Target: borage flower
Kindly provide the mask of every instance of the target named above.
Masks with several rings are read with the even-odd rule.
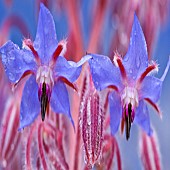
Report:
[[[122,132],[124,128],[124,122],[126,127],[126,138],[129,139],[130,133],[131,123],[134,121],[140,125],[145,131],[149,136],[153,132],[150,126],[150,122],[147,105],[144,101],[149,102],[156,110],[160,115],[160,111],[156,103],[160,97],[161,90],[163,81],[166,73],[163,75],[164,76],[160,79],[148,74],[154,71],[158,71],[158,66],[154,61],[149,64],[148,60],[147,49],[145,39],[139,22],[135,14],[131,35],[130,44],[128,51],[123,60],[116,52],[113,61],[116,66],[116,68],[112,63],[108,57],[99,55],[92,54],[92,59],[89,60],[91,70],[93,79],[96,89],[101,90],[107,87],[111,87],[115,90],[109,93],[110,117],[111,131],[114,135],[118,129],[122,115]],[[169,65],[169,61],[167,68],[165,72],[167,72]]]
[[[67,61],[62,55],[66,52],[66,41],[64,40],[58,43],[56,35],[55,27],[54,22],[52,16],[47,8],[41,3],[40,9],[37,32],[36,37],[34,42],[32,43],[30,39],[25,39],[23,42],[23,49],[19,49],[19,47],[9,40],[5,45],[0,48],[0,52],[2,55],[2,62],[4,66],[6,74],[11,82],[16,84],[23,78],[27,75],[31,74],[30,78],[27,81],[24,88],[22,97],[20,113],[20,129],[31,124],[39,114],[41,107],[41,112],[42,120],[46,119],[45,118],[45,114],[48,110],[49,102],[54,112],[59,113],[63,113],[68,115],[73,125],[74,125],[71,115],[70,110],[68,93],[66,88],[65,83],[75,89],[75,85],[73,83],[78,77],[81,71],[81,65],[85,62],[87,58],[80,60],[77,64],[71,61]]]

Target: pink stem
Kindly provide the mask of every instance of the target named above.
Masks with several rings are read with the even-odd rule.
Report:
[[[56,129],[49,123],[47,124],[48,126],[48,128],[44,126],[44,130],[46,131],[48,135],[51,135],[54,140],[56,137],[57,135],[57,138],[56,145],[58,149],[56,149],[60,152],[56,152],[59,154],[56,154],[56,157],[60,160],[57,162],[56,160],[56,165],[58,164],[59,166],[59,164],[63,166],[64,167],[66,168],[64,169],[68,169],[68,166],[66,162],[63,148],[62,143],[62,134],[59,130],[59,133],[58,130],[56,136],[52,133],[52,130],[55,134],[56,133]],[[46,146],[46,149],[47,147],[47,145],[45,143],[44,141],[44,145],[45,144],[44,146]],[[48,150],[49,152],[49,149]]]
[[[143,164],[145,168],[146,169],[151,170],[152,168],[150,160],[148,150],[148,148],[146,136],[143,132],[142,136],[143,142],[142,146],[143,144],[142,149],[142,156]]]
[[[26,149],[26,166],[28,170],[29,170],[33,169],[31,167],[31,152],[30,154],[31,150],[30,152],[31,148],[31,144],[33,136],[35,129],[35,125],[33,125],[30,130],[30,134],[29,135],[27,144]]]
[[[6,115],[2,115],[5,116],[6,120],[5,118],[5,122],[3,126],[2,124],[2,137],[1,142],[0,153],[1,157],[3,153],[2,154],[3,150],[3,147],[5,142],[5,138],[7,130],[7,127],[10,119],[10,115],[12,110],[12,104],[9,109],[9,111],[6,117]]]
[[[121,160],[120,151],[116,140],[114,138],[114,142],[116,147],[116,152],[117,162],[118,170],[122,170],[122,165]]]
[[[151,141],[152,151],[153,149],[154,161],[155,165],[157,170],[161,170],[161,167],[159,155],[157,149],[158,145],[157,147],[155,141],[153,137],[154,136],[150,137]]]
[[[78,170],[79,168],[79,163],[78,165],[79,160],[79,156],[80,146],[80,141],[81,137],[80,134],[81,134],[80,130],[79,121],[77,124],[77,128],[78,130],[76,136],[76,142],[77,140],[76,145],[75,152],[74,165],[74,170]]]
[[[7,156],[10,152],[12,143],[15,147],[14,146],[15,150],[17,149],[18,145],[16,145],[16,142],[19,142],[20,136],[20,134],[18,134],[17,130],[19,126],[19,109],[17,108],[15,115],[14,125],[13,126],[11,132],[11,136],[10,137],[8,146],[6,151],[5,158],[7,158]],[[12,156],[15,152],[13,151],[11,152]]]
[[[43,149],[42,138],[42,131],[41,130],[43,126],[43,124],[41,123],[38,128],[38,144],[39,148],[40,156],[44,170],[48,170],[45,157]]]
[[[110,140],[112,144],[111,148],[111,152],[108,163],[107,168],[107,170],[111,170],[111,168],[113,161],[114,157],[115,145],[114,146],[115,143],[113,139]]]

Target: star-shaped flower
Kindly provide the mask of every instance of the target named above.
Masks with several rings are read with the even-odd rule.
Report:
[[[81,71],[81,65],[88,59],[85,58],[76,63],[67,60],[62,56],[66,50],[66,41],[64,40],[58,43],[56,35],[55,27],[54,22],[52,16],[47,8],[41,3],[40,9],[37,32],[35,40],[33,43],[30,39],[25,39],[23,42],[23,49],[21,49],[11,41],[9,41],[4,45],[0,48],[0,52],[2,56],[2,62],[4,66],[7,75],[9,79],[12,83],[17,83],[24,77],[29,74],[31,75],[26,83],[23,91],[21,104],[20,111],[20,129],[31,124],[36,118],[41,110],[42,121],[45,119],[45,114],[50,104],[54,112],[59,113],[63,113],[67,115],[70,119],[73,125],[74,125],[71,115],[69,101],[68,93],[66,88],[65,83],[74,88],[75,88],[73,83],[78,77]]]
[[[156,110],[160,115],[160,111],[156,103],[160,97],[163,79],[164,79],[166,72],[161,79],[159,79],[148,73],[155,71],[158,71],[158,65],[154,62],[149,63],[148,59],[146,42],[140,24],[136,15],[134,15],[134,21],[131,34],[130,43],[128,51],[123,60],[116,52],[113,61],[115,65],[114,66],[108,57],[94,54],[91,54],[92,57],[89,61],[92,76],[95,86],[97,90],[101,90],[107,87],[113,88],[115,90],[110,93],[109,97],[110,113],[110,117],[111,131],[113,135],[117,132],[121,119],[123,127],[125,122],[126,130],[126,138],[129,139],[130,133],[131,123],[134,121],[140,125],[145,131],[149,135],[151,135],[152,131],[150,124],[148,109],[145,101],[151,104]],[[166,73],[170,62],[168,62],[167,68]]]

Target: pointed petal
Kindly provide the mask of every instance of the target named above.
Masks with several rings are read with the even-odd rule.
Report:
[[[151,76],[147,76],[143,81],[141,87],[139,91],[139,97],[140,99],[149,98],[152,102],[156,103],[160,98],[162,86],[162,81],[159,79],[155,77]]]
[[[55,26],[53,18],[49,10],[41,3],[40,8],[38,23],[36,37],[34,43],[34,47],[37,52],[38,52],[39,56],[40,57],[43,64],[48,62],[52,56],[53,53],[57,47],[58,42],[57,40]]]
[[[6,73],[8,77],[11,82],[16,83],[21,77],[25,71],[31,70],[35,72],[37,68],[34,56],[32,55],[31,51],[24,49],[25,50],[20,50],[18,46],[11,41],[8,41],[7,43],[0,48],[0,53],[2,57],[2,62]]]
[[[56,63],[54,70],[55,70],[55,77],[64,77],[71,82],[72,82],[76,81],[80,74],[82,68],[82,64],[86,62],[91,56],[87,56],[83,57],[80,61],[76,63],[72,61],[67,61],[64,57],[60,56],[59,56]]]
[[[134,121],[140,125],[145,132],[149,135],[153,134],[152,133],[152,130],[150,124],[150,119],[148,110],[147,106],[144,102],[143,100],[139,102],[139,106],[136,108],[135,117]]]
[[[128,77],[135,79],[142,74],[148,65],[148,61],[147,48],[145,38],[141,27],[138,19],[136,15],[134,15],[134,21],[133,23],[131,35],[129,48],[127,53],[124,58],[123,63],[128,75]]]
[[[40,103],[38,97],[38,86],[36,82],[35,77],[33,74],[27,81],[24,88],[22,96],[20,112],[20,129],[24,128],[24,127],[29,125],[35,120],[38,115],[40,111]]]
[[[52,90],[52,94],[50,102],[52,108],[54,112],[58,113],[62,113],[67,115],[71,121],[71,122],[74,128],[74,123],[71,115],[70,108],[69,98],[67,90],[65,84],[59,80],[54,86]]]
[[[119,127],[120,122],[122,114],[122,109],[120,96],[116,93],[118,92],[113,91],[109,96],[110,113],[110,120],[111,132],[113,136],[117,131]]]
[[[92,58],[88,60],[90,67],[90,69],[91,71],[94,84],[97,90],[102,90],[107,87],[112,85],[117,87],[121,85],[120,80],[120,73],[119,69],[114,66],[109,58],[105,56],[96,54],[91,54]]]

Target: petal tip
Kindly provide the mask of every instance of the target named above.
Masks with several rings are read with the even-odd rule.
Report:
[[[41,1],[40,5],[40,9],[42,9],[40,10],[47,9],[43,3]]]

